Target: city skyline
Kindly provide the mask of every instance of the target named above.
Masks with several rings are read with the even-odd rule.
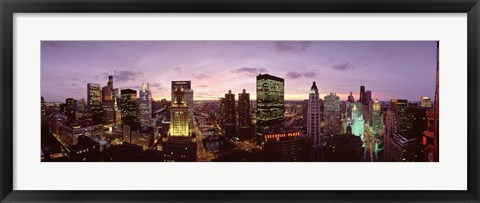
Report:
[[[140,90],[143,83],[150,83],[153,99],[158,100],[165,98],[170,100],[170,81],[175,80],[191,81],[195,100],[217,100],[231,90],[235,94],[241,93],[244,88],[252,100],[256,99],[255,88],[255,77],[260,74],[270,74],[285,78],[285,100],[301,100],[308,99],[308,93],[313,81],[317,82],[320,98],[335,92],[342,100],[346,100],[350,92],[354,92],[355,101],[359,99],[357,92],[361,82],[373,93],[372,98],[382,101],[393,99],[406,99],[410,101],[418,101],[420,96],[433,97],[435,88],[436,58],[436,41],[430,41],[218,41],[43,41],[41,61],[41,94],[47,101],[61,102],[68,98],[82,99],[87,97],[87,83],[106,84],[109,75],[113,76],[117,88]]]

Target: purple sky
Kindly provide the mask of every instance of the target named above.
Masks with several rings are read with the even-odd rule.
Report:
[[[308,91],[313,81],[316,81],[321,97],[332,92],[336,93],[344,101],[351,90],[356,100],[359,98],[359,86],[363,81],[367,90],[372,90],[372,99],[389,100],[394,98],[418,101],[421,95],[433,98],[435,89],[436,55],[436,42],[432,41],[43,41],[41,45],[41,94],[48,101],[63,101],[69,97],[77,99],[86,98],[87,90],[87,83],[98,83],[102,86],[106,86],[109,74],[114,76],[114,88],[128,88],[139,89],[142,82],[149,82],[155,99],[170,98],[170,85],[172,80],[191,80],[194,91],[195,99],[218,99],[230,90],[236,94],[245,89],[251,94],[251,99],[255,99],[256,74],[265,73],[285,78],[285,99],[308,99]]]

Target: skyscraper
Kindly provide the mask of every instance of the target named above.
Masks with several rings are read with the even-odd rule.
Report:
[[[269,133],[283,129],[284,119],[284,79],[274,76],[267,74],[259,74],[256,79],[256,87],[257,102],[256,113],[257,135],[258,140],[263,140],[263,134]]]
[[[102,88],[102,104],[104,123],[106,125],[113,125],[115,120],[114,121],[115,117],[113,92],[110,86],[107,85]]]
[[[189,117],[190,127],[193,127],[193,118],[194,110],[193,89],[191,89],[191,81],[172,81],[172,103],[174,99],[174,93],[179,87],[183,88],[183,93],[185,96],[185,101],[189,112]]]
[[[76,113],[77,101],[75,99],[71,98],[67,98],[66,101],[65,110],[65,114],[67,117],[69,122],[72,122],[76,120]]]
[[[121,90],[121,115],[122,125],[128,125],[133,129],[131,130],[136,130],[137,127],[138,129],[137,114],[137,94],[136,90],[128,89],[123,89],[125,90]]]
[[[319,148],[321,145],[321,132],[320,128],[321,116],[320,101],[319,96],[319,92],[315,82],[313,82],[311,89],[310,87],[308,104],[307,117],[307,135],[310,139],[313,146],[313,148]]]
[[[246,139],[250,139],[252,135],[251,128],[250,106],[250,94],[245,92],[247,91],[244,88],[242,92],[238,94],[238,131],[237,135],[240,139],[244,140]]]
[[[363,82],[362,81],[360,88],[360,96],[359,94],[360,99],[359,101],[363,104],[365,104],[366,99],[365,98],[365,87]]]
[[[152,124],[151,125],[152,111],[152,96],[151,91],[149,87],[149,83],[143,83],[140,92],[138,104],[139,110],[139,118],[140,124],[142,128],[150,127]]]
[[[375,100],[374,105],[373,103],[372,121],[372,125],[373,133],[374,135],[378,135],[382,134],[383,130],[383,121],[381,111],[381,107],[378,100]]]
[[[183,87],[179,86],[175,89],[175,91],[173,95],[172,105],[170,108],[171,113],[170,114],[170,132],[169,136],[175,137],[178,136],[188,137],[190,135],[189,130],[189,111],[186,100],[184,91],[186,90]]]
[[[432,104],[431,99],[425,96],[421,96],[420,99],[420,106],[424,108],[431,108],[432,106]]]
[[[352,92],[350,92],[350,95],[348,97],[348,102],[352,102],[351,103],[355,102],[354,99],[353,94],[352,96]]]
[[[113,90],[113,94],[114,110],[114,120],[115,125],[120,125],[121,123],[121,97],[120,92],[118,88],[114,88]]]
[[[396,99],[392,99],[390,102],[390,108],[396,110],[397,114],[398,112],[399,129],[400,132],[406,132],[408,128],[407,126],[408,124],[408,119],[406,111],[408,106],[408,101],[406,100]]]
[[[362,104],[360,103],[355,103],[352,109],[352,117],[353,125],[351,126],[352,130],[352,134],[356,136],[361,137],[363,140],[364,134],[364,125],[365,123],[363,117],[361,108]]]
[[[113,76],[110,75],[108,78],[109,79],[107,85],[113,92],[114,87],[113,89]]]
[[[225,135],[230,138],[232,138],[236,137],[235,133],[236,129],[236,120],[235,95],[233,95],[230,89],[226,95],[225,93]]]
[[[100,85],[98,84],[88,83],[87,86],[87,108],[91,117],[93,122],[96,124],[102,124],[103,122],[102,102]]]
[[[189,120],[190,115],[189,110],[188,103],[185,92],[185,88],[189,88],[189,82],[184,84],[175,84],[175,81],[172,81],[172,104],[170,108],[170,128],[169,133],[167,137],[163,139],[162,146],[164,153],[164,157],[165,161],[172,161],[176,162],[187,161],[196,161],[197,157],[197,145],[195,135],[190,133]]]
[[[330,136],[338,134],[342,131],[341,122],[340,101],[338,96],[334,93],[330,93],[330,94],[324,97],[324,121],[325,129],[324,133],[326,136]]]

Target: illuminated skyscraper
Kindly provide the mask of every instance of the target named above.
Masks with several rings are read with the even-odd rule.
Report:
[[[188,137],[190,135],[189,130],[189,111],[186,100],[184,91],[185,91],[183,87],[178,87],[176,88],[174,93],[172,99],[173,97],[172,105],[170,108],[171,113],[170,114],[170,132],[169,136],[175,137],[178,136]]]
[[[185,92],[185,88],[191,88],[185,84],[175,84],[175,81],[172,81],[172,104],[170,108],[170,128],[168,136],[163,139],[162,146],[164,153],[164,160],[168,162],[196,161],[197,157],[197,145],[196,141],[195,134],[190,134],[189,121],[190,114],[189,111],[188,104]]]
[[[235,95],[229,90],[228,94],[225,94],[225,135],[230,138],[232,138],[236,137],[235,133],[236,129],[236,116],[235,99]]]
[[[420,99],[420,106],[424,108],[432,108],[432,103],[430,98],[423,96],[421,96]]]
[[[103,124],[103,118],[102,105],[101,92],[100,85],[98,84],[88,83],[87,86],[87,106],[88,110],[93,122],[96,124]]]
[[[179,87],[183,88],[183,93],[185,96],[186,105],[187,105],[189,113],[189,117],[190,127],[193,127],[193,122],[192,124],[194,117],[193,118],[194,112],[194,104],[193,95],[194,97],[193,91],[191,88],[191,81],[172,81],[172,103],[173,101],[174,93]]]
[[[342,129],[341,122],[340,101],[338,95],[337,97],[335,93],[330,93],[330,94],[324,97],[324,122],[325,128],[324,135],[326,136],[330,136],[335,135],[340,133]]]
[[[151,125],[152,111],[152,94],[150,89],[149,88],[149,83],[143,83],[140,92],[138,104],[139,110],[139,118],[140,124],[142,128],[150,127],[152,124]]]
[[[263,140],[263,134],[269,133],[283,129],[284,121],[284,79],[274,76],[266,74],[259,74],[256,79],[256,87],[257,102],[256,113],[257,135],[257,140]]]
[[[136,90],[128,89],[123,89],[125,90],[121,90],[121,115],[122,125],[128,125],[133,129],[131,130],[135,130],[138,128],[137,113],[137,94]]]
[[[357,106],[360,107],[363,105],[360,103],[355,103],[357,104],[353,105],[352,112],[352,117],[353,125],[351,125],[352,130],[352,134],[361,138],[362,140],[364,136],[364,125],[365,125],[362,113],[361,108],[357,108]]]
[[[400,132],[406,132],[408,128],[407,126],[408,124],[408,119],[406,111],[408,106],[408,102],[407,100],[393,99],[390,102],[390,109],[394,109],[398,113],[399,129]]]
[[[310,139],[313,146],[313,148],[319,148],[321,145],[321,132],[320,128],[321,116],[320,101],[319,96],[319,92],[315,82],[313,82],[312,86],[309,92],[308,108],[307,113],[307,135]]]
[[[116,89],[113,89],[113,93],[114,111],[114,120],[116,125],[120,125],[121,123],[121,97],[120,92],[118,88],[114,88]]]
[[[104,123],[106,125],[110,125],[110,126],[114,124],[115,118],[114,103],[113,92],[110,86],[104,86],[102,89],[102,104]]]
[[[372,121],[372,127],[374,135],[379,135],[383,133],[383,120],[381,112],[381,107],[378,100],[375,100],[374,105],[373,103]]]
[[[238,132],[237,136],[242,140],[249,139],[252,137],[251,127],[250,106],[250,94],[245,92],[247,91],[244,88],[242,92],[238,94],[239,101],[238,102]]]

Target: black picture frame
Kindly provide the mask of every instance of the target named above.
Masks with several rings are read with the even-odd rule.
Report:
[[[68,201],[85,202],[117,202],[121,201],[136,202],[303,202],[370,202],[375,201],[390,202],[418,202],[422,201],[435,202],[479,202],[480,191],[479,186],[479,149],[480,143],[478,137],[479,93],[478,84],[479,76],[480,36],[479,30],[480,8],[479,0],[358,0],[240,0],[87,0],[83,1],[75,0],[71,1],[63,0],[0,0],[1,20],[1,50],[0,59],[1,63],[0,136],[0,199],[4,202],[52,202],[57,201],[64,202]],[[223,13],[227,12],[252,13],[258,12],[277,13],[315,13],[319,12],[344,13],[467,13],[468,33],[468,182],[468,189],[464,191],[309,191],[33,191],[13,190],[13,117],[13,102],[13,14],[18,13],[115,13],[160,12],[175,13],[202,12]]]

